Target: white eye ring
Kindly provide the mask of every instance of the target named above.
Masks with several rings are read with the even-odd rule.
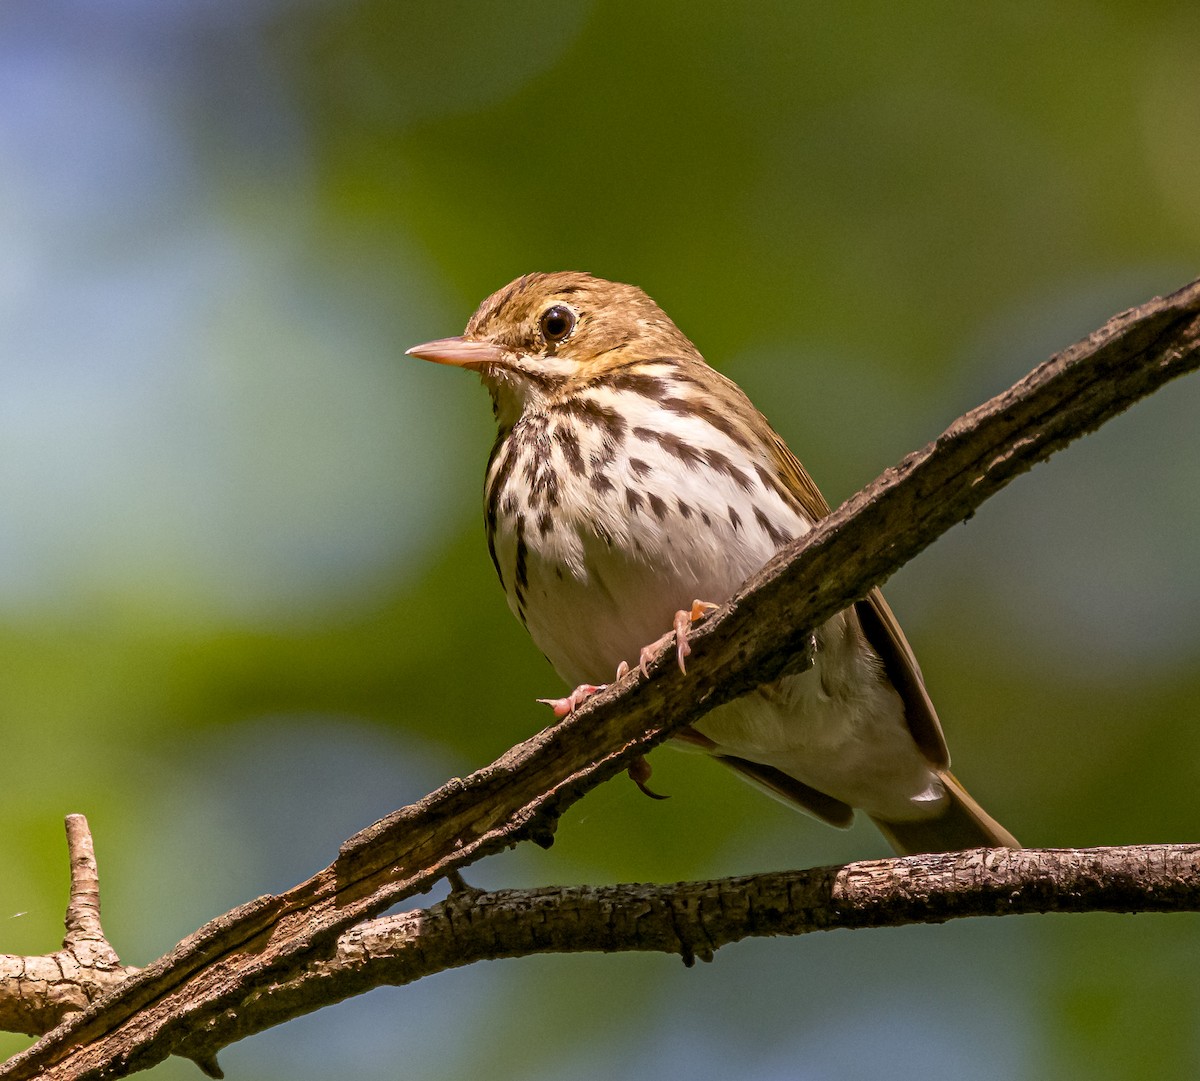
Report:
[[[567,306],[560,304],[555,304],[546,310],[539,319],[539,328],[542,335],[547,344],[556,345],[566,340],[576,328],[577,318],[574,312]]]

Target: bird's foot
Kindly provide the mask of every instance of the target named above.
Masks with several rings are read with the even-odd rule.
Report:
[[[595,694],[605,689],[609,685],[605,684],[598,685],[582,684],[574,689],[571,694],[563,698],[553,699],[537,699],[539,703],[547,705],[551,707],[556,717],[560,719],[566,717],[587,700]],[[619,681],[631,670],[628,662],[622,661],[617,665],[614,682]]]
[[[604,689],[608,685],[600,685],[580,684],[567,697],[554,699],[548,698],[536,700],[540,703],[550,706],[556,718],[561,719],[566,717],[596,693]]]
[[[656,800],[661,800],[669,798],[669,796],[655,792],[646,785],[652,774],[652,768],[647,758],[643,756],[633,760],[627,771],[630,778],[637,786],[644,795]]]
[[[676,659],[681,672],[686,675],[685,659],[692,652],[687,640],[688,631],[691,625],[719,607],[716,603],[694,600],[690,610],[679,610],[675,613],[673,630],[655,642],[643,648],[639,657],[639,668],[644,677],[648,675],[648,665],[661,647],[671,641],[676,643]]]

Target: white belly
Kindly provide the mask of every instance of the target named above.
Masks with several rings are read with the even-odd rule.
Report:
[[[698,421],[695,439],[735,467],[726,470],[698,469],[683,458],[664,453],[655,439],[652,417],[639,424],[636,414],[616,447],[595,429],[583,428],[579,451],[583,469],[555,459],[555,506],[540,506],[528,497],[527,463],[518,457],[499,499],[494,546],[509,602],[555,670],[571,685],[609,682],[621,660],[634,665],[641,649],[670,630],[674,613],[697,599],[721,604],[774,553],[779,544],[812,528],[800,511],[763,482],[742,447]],[[890,818],[911,817],[929,795],[932,773],[908,731],[900,697],[883,676],[878,659],[862,639],[856,620],[844,613],[820,629],[814,668],[711,712],[696,726],[725,753],[772,765],[826,794]],[[551,424],[542,424],[523,452],[537,462],[558,454]]]
[[[582,427],[579,454],[584,469],[573,470],[565,460],[555,460],[556,506],[532,505],[524,461],[519,458],[499,499],[495,551],[511,608],[525,623],[533,639],[563,678],[571,684],[608,681],[620,661],[636,663],[640,649],[670,629],[674,613],[697,599],[722,603],[786,541],[809,530],[809,521],[762,482],[751,464],[731,465],[746,455],[732,440],[696,420],[695,440],[731,467],[723,473],[663,452],[651,434],[662,421],[650,410],[640,417],[631,403],[631,419],[618,446],[594,428]],[[557,456],[557,446],[549,433],[530,439],[528,453]]]

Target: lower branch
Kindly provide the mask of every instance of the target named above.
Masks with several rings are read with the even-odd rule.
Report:
[[[331,957],[316,961],[290,980],[253,989],[238,1007],[214,1018],[186,1044],[187,1055],[208,1060],[227,1044],[313,1010],[382,985],[406,985],[433,974],[480,961],[555,953],[643,951],[680,955],[686,965],[711,960],[719,947],[751,937],[792,936],[818,931],[939,923],[964,917],[1093,911],[1129,913],[1200,911],[1200,845],[1143,845],[1076,850],[979,850],[875,860],[845,865],[686,883],[559,887],[489,892],[459,891],[432,908],[369,921],[341,935]]]
[[[368,921],[343,933],[327,956],[315,958],[285,979],[253,986],[196,1025],[176,1049],[218,1078],[217,1052],[237,1040],[379,986],[409,984],[436,973],[482,961],[554,953],[656,952],[679,955],[687,965],[711,959],[718,948],[747,938],[940,922],[966,917],[1090,911],[1129,912],[1200,912],[1200,845],[1143,845],[1082,850],[979,850],[884,859],[836,866],[685,883],[558,887],[487,892],[470,889],[458,878],[448,899],[430,908]],[[49,977],[25,1003],[41,1002],[40,1014],[25,1013],[22,1031],[43,1032],[62,1017],[138,971],[118,965],[68,965],[59,955],[10,959],[29,974],[45,969]],[[73,866],[80,847],[72,841]]]

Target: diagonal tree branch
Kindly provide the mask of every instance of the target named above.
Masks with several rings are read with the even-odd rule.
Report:
[[[458,779],[349,839],[334,864],[283,894],[261,898],[216,919],[100,1001],[86,1008],[0,1070],[0,1078],[121,1076],[187,1050],[202,1030],[245,999],[247,988],[285,984],[328,955],[344,932],[399,900],[425,890],[455,869],[527,838],[548,845],[557,815],[591,788],[619,772],[678,728],[763,681],[776,677],[805,652],[810,631],[877,585],[1020,473],[1169,381],[1200,366],[1200,281],[1116,317],[1100,330],[1042,365],[1011,389],[961,418],[933,443],[891,469],[780,554],[727,605],[692,633],[693,663],[685,678],[658,656],[647,680],[635,671],[565,721],[535,736],[468,778]]]

